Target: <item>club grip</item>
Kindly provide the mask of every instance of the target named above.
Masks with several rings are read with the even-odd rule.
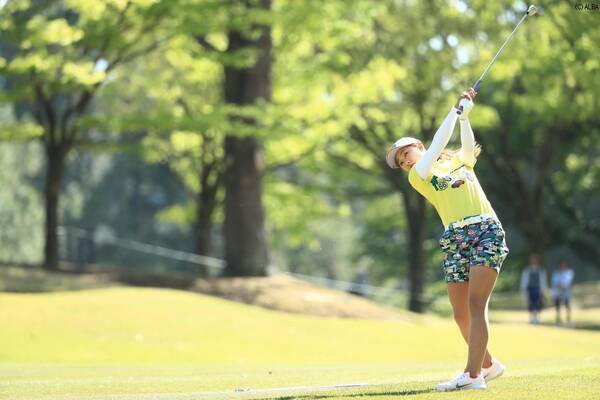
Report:
[[[472,89],[476,92],[477,92],[481,82],[481,79],[478,79],[474,85],[473,84]]]

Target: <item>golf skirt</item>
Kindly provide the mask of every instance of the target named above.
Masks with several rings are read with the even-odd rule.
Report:
[[[465,282],[469,280],[469,272],[470,266],[482,266],[492,268],[499,274],[503,262],[508,254],[509,250],[505,241],[505,233],[500,222],[493,216],[475,216],[450,224],[439,240],[439,244],[444,254],[443,268],[446,282]]]

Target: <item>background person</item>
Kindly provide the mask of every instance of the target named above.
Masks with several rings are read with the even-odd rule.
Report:
[[[556,310],[556,323],[561,325],[562,321],[560,315],[560,308],[561,304],[564,304],[566,311],[566,321],[568,326],[572,326],[570,302],[571,296],[571,290],[574,277],[574,271],[568,267],[567,261],[563,260],[559,263],[559,268],[555,270],[552,276],[551,283],[552,294]]]
[[[544,294],[547,288],[547,275],[540,263],[540,257],[536,254],[532,254],[530,257],[530,265],[524,269],[521,277],[520,288],[522,292],[526,295],[528,302],[528,309],[530,313],[530,323],[535,324],[540,322],[539,315],[543,307]]]

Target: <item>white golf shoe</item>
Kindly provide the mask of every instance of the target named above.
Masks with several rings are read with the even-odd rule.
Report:
[[[486,383],[492,380],[501,376],[504,372],[506,368],[504,365],[497,360],[496,359],[492,359],[492,364],[490,367],[486,368],[482,368],[482,374]]]
[[[469,372],[464,372],[458,374],[451,380],[447,382],[441,383],[437,385],[437,390],[440,391],[468,390],[471,389],[486,389],[486,383],[483,377],[483,374],[479,374],[478,378],[471,378]]]

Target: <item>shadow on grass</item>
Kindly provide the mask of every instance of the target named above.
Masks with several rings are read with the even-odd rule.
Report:
[[[550,322],[544,322],[536,324],[538,325],[548,327],[562,328],[566,331],[575,330],[585,330],[600,331],[600,323],[588,322],[583,322],[577,323],[573,326],[558,325],[554,323]]]
[[[600,324],[586,323],[585,324],[577,325],[576,324],[575,329],[580,330],[587,330],[600,331]]]
[[[313,400],[333,398],[339,397],[350,398],[372,397],[383,396],[408,396],[429,393],[434,392],[436,389],[419,389],[417,390],[402,390],[398,391],[396,390],[367,392],[344,394],[340,393],[322,394],[307,395],[309,394],[288,395],[277,397],[272,397],[264,398],[264,400]],[[254,399],[258,400],[262,399]]]
[[[564,329],[566,333],[567,332],[573,330],[581,330],[600,331],[600,323],[586,321],[584,322],[578,322],[573,326],[558,325],[553,322],[542,322],[535,324],[529,324],[525,322],[522,322],[522,325],[551,327]],[[490,322],[494,324],[515,323],[514,321],[509,321],[502,319],[497,319],[491,318]]]

